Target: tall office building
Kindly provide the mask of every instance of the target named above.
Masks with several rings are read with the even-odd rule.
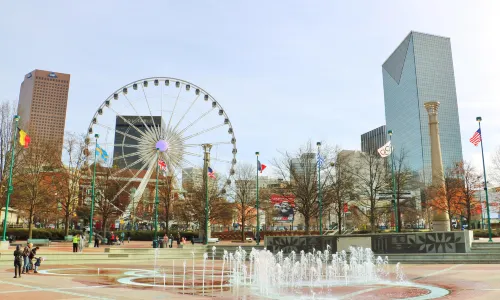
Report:
[[[139,144],[138,138],[139,140],[143,135],[137,130],[146,131],[146,127],[151,128],[158,127],[160,130],[166,127],[161,116],[116,116],[115,131],[113,157],[113,165],[119,168],[135,169],[138,170],[144,166],[144,162],[138,162],[140,156],[136,155],[130,155],[137,151],[137,147],[132,147]]]
[[[18,115],[21,117],[20,122],[20,127],[28,132],[31,137],[33,142],[37,141],[48,142],[58,149],[57,155],[61,158],[63,144],[70,78],[69,74],[60,73],[41,70],[34,70],[26,75],[21,85],[18,107]]]
[[[386,122],[387,130],[393,130],[392,142],[397,154],[403,147],[407,154],[409,167],[418,172],[423,182],[431,183],[431,160],[428,118],[424,103],[430,101],[440,101],[439,123],[443,165],[445,169],[453,168],[455,163],[462,160],[462,150],[459,119],[450,38],[415,32],[410,33],[382,66]]]
[[[361,135],[361,151],[367,153],[373,153],[383,146],[387,141],[387,134],[386,127],[387,126],[383,125]]]

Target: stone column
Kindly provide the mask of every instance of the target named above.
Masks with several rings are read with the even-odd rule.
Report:
[[[429,121],[429,129],[431,149],[431,157],[432,179],[432,186],[441,191],[442,195],[445,195],[445,182],[440,141],[438,121],[438,114],[439,102],[426,102],[424,105],[428,113]],[[450,231],[449,218],[447,212],[442,210],[434,209],[433,212],[433,231]]]

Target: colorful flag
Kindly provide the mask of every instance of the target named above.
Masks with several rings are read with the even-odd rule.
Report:
[[[167,166],[166,162],[163,160],[159,159],[158,162],[159,167],[162,172],[163,176],[166,176]]]
[[[24,131],[19,128],[18,127],[19,133],[19,142],[24,148],[28,148],[30,142],[30,138],[25,131]]]
[[[211,167],[208,167],[208,176],[211,178],[215,179],[216,177],[214,172]]]
[[[106,151],[97,144],[96,143],[96,148],[95,150],[97,155],[106,163],[109,157],[109,156]]]
[[[317,167],[319,168],[323,165],[324,161],[324,159],[320,154],[318,151],[317,156]]]
[[[470,139],[470,142],[476,146],[481,142],[481,131],[479,128]]]
[[[389,156],[392,152],[392,150],[391,141],[388,142],[380,148],[378,149],[378,153],[379,153],[381,157],[385,157]]]
[[[263,171],[267,166],[263,164],[262,165],[258,159],[258,172],[259,170],[261,174]]]

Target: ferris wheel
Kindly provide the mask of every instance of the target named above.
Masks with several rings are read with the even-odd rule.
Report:
[[[114,199],[125,193],[131,200],[123,216],[129,214],[138,204],[143,196],[148,193],[147,186],[155,179],[153,175],[160,163],[163,176],[170,176],[177,193],[182,195],[185,191],[182,185],[188,183],[195,184],[201,180],[204,152],[203,146],[209,144],[211,148],[210,167],[217,176],[221,191],[224,194],[235,172],[237,148],[234,130],[228,115],[219,103],[204,89],[184,80],[167,77],[152,77],[132,82],[114,91],[98,108],[89,125],[86,138],[88,161],[94,160],[93,150],[98,147],[108,154],[101,163],[111,170],[109,178],[120,182],[121,187]]]

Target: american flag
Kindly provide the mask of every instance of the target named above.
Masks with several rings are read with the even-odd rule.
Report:
[[[209,177],[214,179],[216,178],[215,174],[210,166],[209,168],[208,166],[208,175]]]
[[[476,146],[481,142],[481,131],[479,128],[470,139],[470,142]]]

